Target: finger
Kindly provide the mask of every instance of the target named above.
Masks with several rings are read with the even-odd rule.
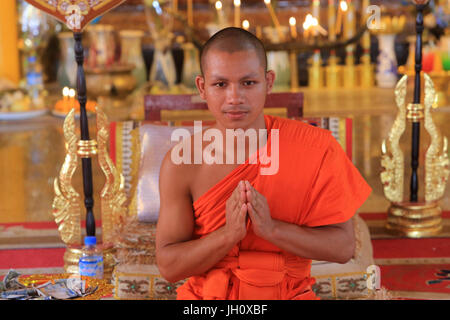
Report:
[[[231,194],[229,198],[230,201],[232,201],[236,199],[236,195],[238,191],[238,187],[236,187]]]
[[[248,211],[248,207],[245,203],[241,205],[239,213],[239,221],[243,223],[245,222],[247,215]]]
[[[239,203],[239,198],[236,196],[238,196],[237,189],[235,189],[232,194],[229,198],[226,203],[226,207],[227,206],[233,211],[235,211],[236,210]]]
[[[247,209],[248,215],[249,215],[251,220],[254,221],[257,219],[257,214],[254,208],[251,203],[248,203],[247,205],[248,211]]]
[[[246,181],[246,188],[249,193],[250,191],[251,196],[253,200],[252,200],[253,202],[256,198],[256,189],[251,185],[249,181]],[[254,205],[254,202],[253,203]]]
[[[244,180],[240,180],[238,184],[239,187],[241,191],[244,190],[245,190],[245,184]]]
[[[257,208],[258,198],[258,194],[256,190],[257,189],[252,188],[251,192],[252,198],[252,204],[255,209]]]
[[[247,202],[251,202],[253,198],[252,197],[251,192],[250,190],[246,190],[245,194],[246,193]]]
[[[265,197],[254,188],[252,190],[253,194],[252,194],[255,201],[253,203],[255,207],[261,207],[264,203],[266,199],[265,198]]]
[[[247,198],[246,193],[245,185],[242,181],[242,184],[240,185],[241,189],[240,187],[239,198],[240,204],[246,203],[247,202]]]
[[[241,194],[243,186],[243,183],[241,182],[239,182],[237,186],[233,192],[233,196],[234,202],[235,200],[237,204],[242,204],[243,202],[241,200],[242,195]]]

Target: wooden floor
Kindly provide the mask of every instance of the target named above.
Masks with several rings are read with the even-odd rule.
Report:
[[[64,120],[48,115],[37,119],[11,122],[0,121],[0,180],[2,184],[0,191],[0,223],[17,222],[52,221],[51,207],[54,195],[53,182],[59,171],[65,155],[62,125]],[[394,89],[362,89],[316,90],[301,88],[305,95],[304,116],[352,116],[354,123],[354,163],[373,190],[367,201],[360,208],[359,212],[385,212],[389,205],[383,193],[379,177],[381,146],[382,140],[386,138],[397,114],[397,108],[395,104]],[[433,119],[445,136],[450,137],[450,107],[444,106],[433,110]],[[409,162],[411,134],[409,123],[401,141],[401,145],[405,154],[406,162],[405,191],[409,191]],[[95,205],[99,205],[99,193],[104,183],[104,179],[97,165],[93,162]],[[422,127],[420,156],[422,160],[430,139]],[[450,189],[448,186],[440,206],[444,210],[450,210]],[[79,193],[82,194],[81,171],[77,169],[73,182]],[[419,198],[423,193],[423,181],[419,179]],[[423,161],[419,168],[419,178],[423,178]],[[91,120],[91,136],[96,132]],[[412,101],[411,91],[407,98],[407,102]],[[99,213],[97,208],[95,215],[98,219]]]

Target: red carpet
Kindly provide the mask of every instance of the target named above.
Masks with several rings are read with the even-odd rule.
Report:
[[[22,249],[4,250],[0,250],[0,269],[6,269],[13,268],[11,269],[38,268],[46,268],[63,267],[64,264],[63,259],[65,248],[37,248],[33,249]]]
[[[445,257],[450,257],[450,238],[424,238],[422,239],[378,239],[372,240],[374,251],[374,258],[422,258]]]
[[[450,264],[433,264],[431,265],[400,265],[380,266],[381,272],[381,284],[389,290],[396,291],[403,291],[437,293],[441,293],[450,294]]]

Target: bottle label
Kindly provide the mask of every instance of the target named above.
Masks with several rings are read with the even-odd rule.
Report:
[[[87,257],[81,257],[79,261],[79,270],[80,276],[99,277],[101,278],[103,275],[103,257],[99,256],[91,256]]]

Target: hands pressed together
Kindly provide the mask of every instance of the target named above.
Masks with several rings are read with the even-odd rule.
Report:
[[[241,180],[226,203],[226,223],[225,227],[228,233],[235,238],[236,241],[240,241],[246,236],[247,230],[247,222],[249,217],[251,221],[254,233],[258,236],[264,238],[268,237],[271,233],[274,227],[274,221],[271,217],[270,210],[266,198],[260,193],[247,181]]]

